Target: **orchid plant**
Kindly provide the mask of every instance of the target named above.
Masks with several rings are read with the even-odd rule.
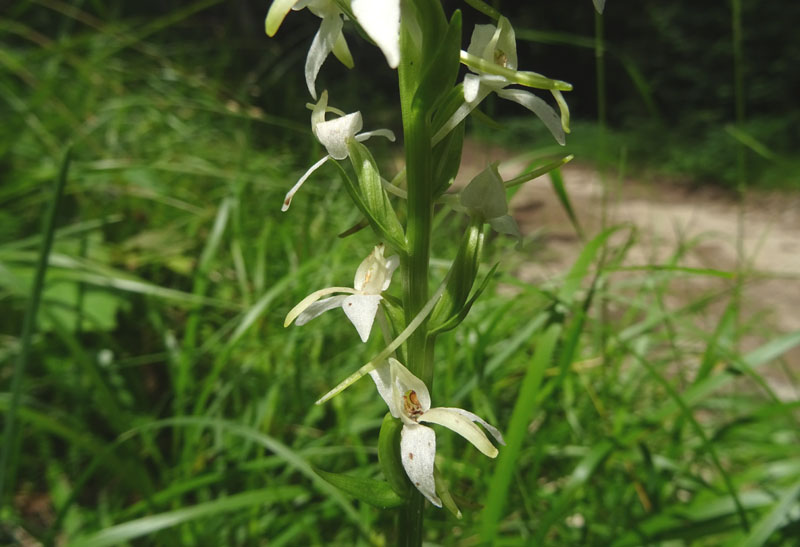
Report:
[[[286,195],[281,209],[287,210],[300,186],[325,163],[335,165],[356,208],[371,228],[378,244],[356,270],[353,287],[329,287],[312,292],[289,312],[284,323],[302,325],[329,310],[341,307],[363,342],[367,341],[377,316],[387,347],[318,401],[323,403],[369,373],[380,397],[388,407],[379,438],[378,454],[385,481],[371,481],[366,489],[363,480],[321,472],[328,481],[364,501],[383,507],[399,507],[398,545],[421,545],[425,499],[460,516],[437,465],[436,434],[427,424],[437,424],[460,434],[490,459],[498,456],[498,449],[488,438],[484,430],[503,446],[501,431],[471,412],[458,408],[431,406],[436,338],[460,325],[489,282],[494,268],[477,284],[487,224],[499,232],[521,237],[508,207],[506,188],[539,176],[571,159],[567,154],[536,170],[509,181],[502,180],[496,163],[491,164],[458,193],[451,188],[459,168],[466,121],[489,94],[518,103],[535,114],[562,145],[569,130],[569,112],[561,92],[572,89],[568,83],[519,69],[515,36],[510,21],[479,0],[465,2],[494,18],[492,23],[475,25],[466,51],[462,49],[462,23],[459,9],[447,17],[440,2],[429,0],[274,0],[266,17],[266,34],[273,36],[290,10],[307,9],[322,20],[309,50],[305,67],[306,84],[312,99],[311,130],[328,153],[304,173]],[[349,113],[329,106],[327,90],[317,96],[317,82],[323,62],[331,52],[348,68],[355,65],[348,43],[363,39],[350,31],[350,24],[382,51],[390,68],[397,70],[406,164],[389,184],[365,143],[372,136],[396,139],[388,128],[363,133],[361,111]],[[433,209],[437,202],[447,203],[470,219],[444,282],[432,293],[429,286]],[[386,295],[396,270],[402,280],[400,297]],[[547,90],[558,108],[527,90],[509,86]],[[459,83],[461,65],[469,70]]]

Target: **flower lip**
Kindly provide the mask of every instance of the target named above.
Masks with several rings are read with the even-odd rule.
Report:
[[[501,444],[505,444],[498,430],[476,415],[463,409],[443,407],[432,408],[428,389],[422,381],[415,376],[396,359],[390,358],[370,373],[381,396],[387,404],[393,417],[402,419],[403,425],[401,436],[401,461],[408,477],[418,490],[434,505],[441,507],[442,503],[435,491],[434,466],[436,446],[435,431],[421,423],[425,422],[442,425],[461,435],[487,456],[494,458],[499,453],[475,422],[481,425]]]

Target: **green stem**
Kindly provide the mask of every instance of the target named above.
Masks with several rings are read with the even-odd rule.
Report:
[[[432,182],[431,133],[426,114],[429,105],[422,104],[417,93],[420,83],[422,59],[406,32],[401,32],[401,37],[403,55],[398,70],[399,86],[403,124],[408,198],[407,202],[408,212],[406,235],[408,253],[403,262],[404,292],[403,300],[406,323],[410,322],[427,303],[429,291],[428,278],[433,210]],[[433,340],[428,341],[426,320],[407,340],[407,368],[431,388],[433,377]],[[398,528],[399,544],[405,547],[419,547],[422,543],[425,498],[415,489],[410,500],[402,509]]]

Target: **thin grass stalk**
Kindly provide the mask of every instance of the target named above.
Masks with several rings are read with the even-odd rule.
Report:
[[[43,227],[43,237],[31,292],[31,297],[26,310],[21,337],[21,346],[20,353],[15,365],[10,387],[11,401],[6,415],[0,459],[0,508],[3,503],[6,478],[13,480],[14,471],[9,469],[12,455],[18,445],[15,439],[16,416],[21,396],[22,379],[30,353],[32,340],[44,285],[44,281],[55,232],[55,221],[66,183],[71,156],[71,145],[64,153],[59,174]]]

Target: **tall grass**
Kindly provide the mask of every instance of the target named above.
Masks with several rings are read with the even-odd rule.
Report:
[[[0,142],[7,171],[0,193],[0,330],[0,414],[7,425],[15,396],[21,433],[18,467],[9,467],[0,515],[1,542],[106,545],[135,541],[158,545],[393,545],[387,514],[354,501],[322,480],[315,470],[379,475],[375,445],[384,409],[365,381],[323,407],[312,402],[380,349],[377,342],[355,350],[335,313],[318,317],[319,329],[282,329],[283,315],[312,288],[347,283],[362,250],[375,244],[363,230],[332,245],[319,245],[358,223],[333,170],[319,173],[286,215],[279,214],[283,193],[316,152],[302,124],[258,109],[282,101],[276,84],[265,101],[250,97],[254,72],[237,80],[215,78],[227,55],[169,50],[162,35],[149,35],[134,21],[95,21],[78,8],[70,8],[55,39],[11,19],[2,19],[3,58]],[[789,544],[798,533],[798,402],[778,398],[772,387],[783,354],[800,344],[800,332],[771,337],[744,354],[737,342],[761,330],[761,324],[732,320],[731,294],[736,272],[685,268],[685,258],[696,242],[681,241],[665,264],[635,264],[628,252],[641,235],[629,225],[590,235],[573,267],[560,276],[533,283],[516,277],[522,263],[541,258],[535,234],[526,237],[520,253],[500,238],[492,246],[503,265],[464,323],[436,349],[442,371],[432,398],[471,409],[504,429],[510,443],[495,466],[454,435],[440,435],[440,468],[465,516],[460,522],[444,511],[428,513],[426,540],[442,545],[633,545],[678,542],[706,545]],[[43,233],[37,228],[59,166],[61,146],[70,138],[77,144],[57,225],[30,358],[19,388],[6,387],[24,342],[18,326],[27,307]],[[676,305],[667,295],[700,276],[718,282]],[[443,208],[433,222],[443,241],[457,241],[456,217]],[[167,31],[181,22],[167,15],[144,29]],[[433,258],[453,256],[453,250],[438,242]]]

